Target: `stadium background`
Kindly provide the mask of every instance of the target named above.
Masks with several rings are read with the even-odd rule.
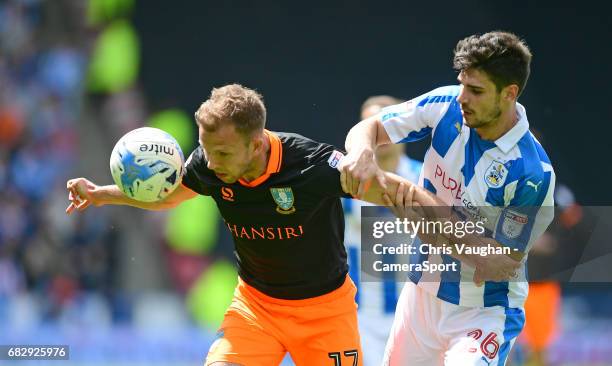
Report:
[[[571,188],[579,205],[610,206],[612,195],[607,185],[612,174],[602,160],[610,151],[608,117],[612,23],[610,14],[587,2],[549,7],[529,3],[507,4],[472,0],[460,2],[314,1],[285,4],[264,1],[184,2],[116,0],[8,0],[0,3],[0,344],[70,344],[72,364],[149,364],[166,365],[201,364],[235,283],[230,239],[209,199],[201,198],[169,213],[145,212],[129,208],[105,207],[67,218],[63,213],[66,204],[65,179],[83,175],[98,183],[111,183],[107,159],[115,141],[126,131],[146,124],[166,128],[176,136],[187,155],[197,141],[191,115],[213,87],[236,81],[263,93],[269,112],[268,129],[291,131],[341,146],[347,130],[356,122],[360,103],[371,94],[388,94],[403,98],[413,97],[440,85],[456,83],[451,66],[452,48],[461,37],[494,29],[510,30],[526,38],[534,54],[531,79],[520,101],[528,108],[530,123],[538,129],[557,172],[558,181]],[[606,342],[610,335],[612,293],[609,284],[564,284],[561,329],[550,355],[554,365],[612,364],[612,348]],[[408,145],[408,154],[421,158],[426,144]]]

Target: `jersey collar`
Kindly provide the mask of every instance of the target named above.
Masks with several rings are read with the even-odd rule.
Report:
[[[257,186],[264,182],[269,178],[271,174],[279,172],[281,167],[282,159],[282,144],[280,139],[277,135],[270,131],[264,130],[265,135],[268,137],[270,145],[270,153],[268,162],[265,173],[252,181],[248,182],[243,179],[242,178],[238,180],[241,185],[252,188]]]
[[[517,102],[516,104],[517,110],[517,114],[519,115],[519,119],[515,126],[495,141],[495,143],[501,151],[502,150],[506,154],[514,147],[525,134],[529,129],[529,125],[526,114],[526,110],[521,104]]]

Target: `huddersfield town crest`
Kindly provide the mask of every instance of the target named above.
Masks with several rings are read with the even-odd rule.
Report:
[[[503,163],[496,160],[494,160],[487,169],[484,176],[487,186],[491,188],[497,188],[501,187],[504,183],[508,174],[508,170]]]
[[[294,201],[294,196],[291,187],[287,187],[285,188],[270,188],[270,191],[273,198],[277,205],[276,211],[282,214],[291,214],[295,212]]]

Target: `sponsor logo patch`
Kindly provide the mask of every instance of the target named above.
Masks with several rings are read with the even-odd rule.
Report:
[[[344,155],[342,152],[335,150],[334,150],[328,159],[328,163],[330,167],[335,168],[336,168],[344,157]]]
[[[503,235],[510,239],[514,239],[520,236],[522,232],[524,227],[528,222],[528,216],[511,210],[505,210],[504,215],[501,231],[502,230]]]

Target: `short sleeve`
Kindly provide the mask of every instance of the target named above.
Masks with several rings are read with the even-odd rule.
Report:
[[[402,143],[420,140],[429,135],[446,114],[450,110],[457,107],[456,98],[460,91],[460,86],[446,86],[434,90],[406,102],[384,108],[380,113],[379,118],[392,142],[397,143]]]
[[[315,171],[317,183],[320,184],[325,196],[334,197],[340,197],[353,198],[350,194],[345,193],[342,188],[340,178],[340,172],[338,169],[338,165],[344,156],[345,152],[328,144],[321,143],[310,156],[310,161]]]
[[[210,193],[207,185],[203,183],[202,177],[206,169],[207,163],[201,147],[199,145],[191,154],[187,159],[185,163],[185,173],[182,182],[183,185],[197,193],[204,195],[210,195]]]

